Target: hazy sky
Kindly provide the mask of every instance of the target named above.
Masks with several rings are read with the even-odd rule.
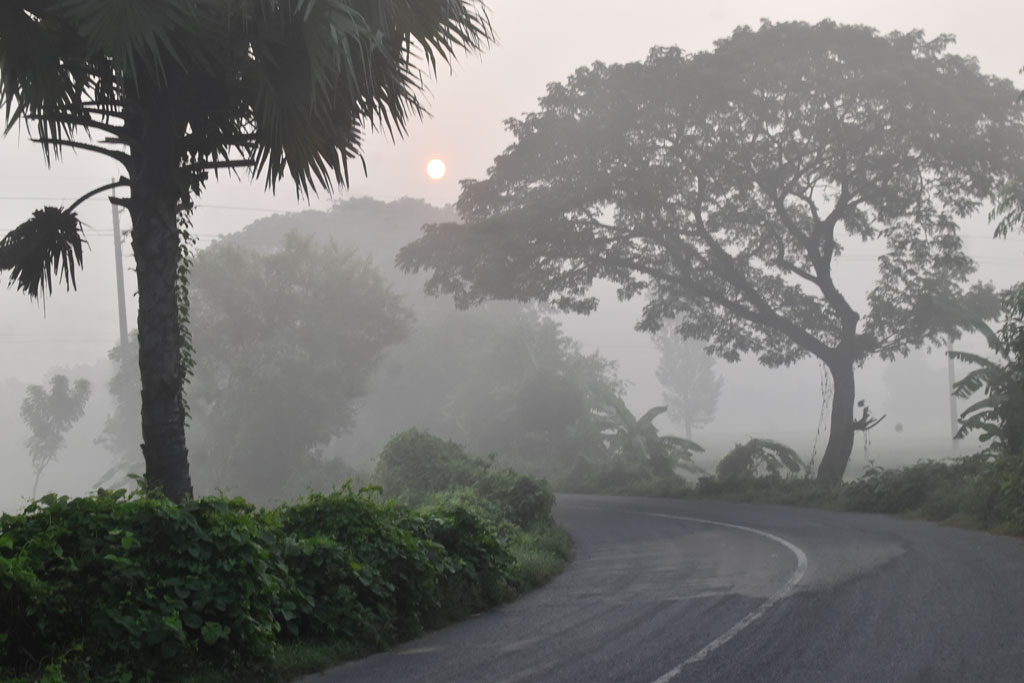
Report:
[[[499,42],[480,56],[467,57],[432,85],[429,101],[434,118],[411,126],[407,138],[395,144],[381,135],[372,137],[364,150],[370,177],[354,177],[350,194],[389,199],[413,195],[441,205],[457,198],[459,178],[482,176],[495,155],[509,142],[501,121],[533,109],[547,82],[563,79],[577,67],[595,60],[618,61],[641,59],[652,45],[676,44],[688,51],[705,50],[739,24],[756,25],[760,19],[816,21],[825,18],[872,25],[883,31],[923,28],[929,36],[953,32],[959,39],[954,51],[978,56],[983,70],[1022,82],[1017,72],[1024,63],[1024,3],[1001,0],[952,1],[862,0],[855,2],[634,0],[628,3],[605,0],[494,0],[488,4]],[[109,204],[98,198],[82,208],[91,244],[78,294],[54,294],[45,321],[39,306],[12,292],[0,291],[0,377],[15,376],[26,381],[41,381],[43,372],[72,358],[86,360],[103,354],[117,338],[117,330]],[[111,162],[88,155],[70,155],[50,171],[24,131],[14,130],[0,145],[0,234],[17,225],[44,203],[67,202],[119,172]],[[194,225],[205,242],[214,235],[237,230],[265,213],[303,208],[287,185],[275,197],[264,192],[262,184],[224,180],[210,184],[200,203]],[[982,220],[968,231],[970,252],[982,262],[985,276],[1004,286],[1017,279],[1023,242],[992,243]],[[600,329],[605,346],[627,349],[645,343],[631,334],[632,319],[611,326],[607,316],[570,328],[579,335]],[[435,155],[448,163],[449,175],[441,181],[427,180],[423,167]],[[868,261],[848,265],[851,277],[873,267]],[[330,196],[312,199],[315,208],[329,205]],[[608,338],[606,331],[621,330],[621,336]]]

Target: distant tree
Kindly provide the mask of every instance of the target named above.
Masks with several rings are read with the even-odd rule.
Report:
[[[333,241],[343,250],[352,249],[370,258],[396,291],[404,297],[420,316],[426,312],[451,310],[451,300],[426,296],[423,291],[423,278],[404,273],[395,266],[395,258],[401,246],[415,239],[424,223],[453,221],[458,217],[452,206],[438,207],[421,200],[407,197],[387,202],[367,197],[355,197],[337,201],[327,210],[308,210],[261,217],[240,231],[224,237],[230,243],[257,251],[279,249],[285,236],[291,232],[325,242]]]
[[[889,358],[960,335],[961,326],[934,312],[965,297],[975,263],[963,253],[958,222],[988,200],[1001,183],[1024,180],[1024,111],[1010,82],[982,74],[975,60],[947,53],[951,36],[926,40],[920,31],[882,35],[867,26],[766,22],[757,30],[740,28],[709,52],[685,54],[677,48],[653,49],[644,63],[579,68],[565,83],[550,84],[537,112],[506,123],[515,140],[495,161],[485,180],[465,182],[456,208],[464,222],[425,226],[425,236],[401,250],[398,263],[408,270],[432,270],[427,291],[452,293],[463,307],[491,298],[550,301],[565,310],[588,313],[598,305],[590,290],[595,279],[615,281],[624,299],[643,293],[648,300],[638,327],[652,333],[672,319],[680,335],[703,340],[718,355],[732,362],[749,352],[771,368],[815,356],[829,368],[834,386],[829,438],[817,478],[833,483],[842,480],[860,423],[856,420],[855,367],[871,356]],[[862,308],[840,289],[836,262],[848,244],[877,242],[885,251],[877,260],[878,278]],[[970,291],[976,313],[996,315],[994,291],[979,285]]]
[[[368,129],[403,135],[407,120],[424,113],[419,97],[426,75],[461,49],[476,50],[492,36],[486,13],[477,0],[357,1],[353,0],[247,0],[200,2],[173,0],[75,0],[4,0],[0,5],[0,100],[8,133],[21,121],[33,126],[47,162],[67,149],[100,153],[124,167],[124,178],[87,194],[66,208],[43,208],[0,241],[0,271],[10,270],[13,283],[34,297],[52,288],[52,273],[74,287],[76,263],[82,264],[82,226],[74,210],[84,199],[118,185],[129,187],[129,197],[117,201],[130,211],[138,288],[139,363],[142,386],[142,446],[148,482],[176,501],[191,496],[183,387],[192,365],[187,324],[188,216],[211,172],[245,169],[273,189],[287,174],[300,195],[348,181],[348,165],[359,153]]]
[[[72,388],[67,376],[58,374],[51,377],[49,393],[42,385],[29,385],[19,411],[23,420],[32,432],[26,443],[32,460],[35,477],[31,498],[35,499],[41,474],[47,465],[54,461],[65,443],[65,434],[82,416],[91,392],[90,383],[84,379],[77,380]]]
[[[389,347],[407,336],[412,316],[371,265],[354,254],[291,235],[279,251],[261,254],[219,243],[198,253],[192,277],[194,334],[198,368],[189,393],[192,410],[191,431],[197,470],[206,473],[205,490],[222,487],[265,501],[282,495],[283,487],[305,468],[316,468],[319,449],[353,425],[358,400],[365,394],[368,380]]]
[[[706,353],[701,344],[694,340],[685,340],[668,330],[663,330],[653,336],[661,355],[657,372],[657,376],[664,390],[664,397],[668,407],[668,417],[685,428],[686,439],[692,439],[692,429],[704,426],[713,421],[718,400],[724,383],[722,376],[714,372],[715,358]]]

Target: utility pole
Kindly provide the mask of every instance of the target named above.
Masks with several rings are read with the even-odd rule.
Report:
[[[121,209],[116,202],[116,188],[112,193],[111,202],[116,276],[120,334],[120,342],[123,352],[127,352],[128,342],[128,331],[126,314],[121,237],[119,217]]]
[[[948,382],[949,403],[951,434],[951,445],[952,455],[955,457],[959,455],[958,441],[956,439],[956,435],[959,429],[959,424],[958,419],[959,415],[957,398],[954,392],[955,376],[955,368],[954,359],[952,355],[953,347],[953,341],[951,336],[947,338],[947,354]]]

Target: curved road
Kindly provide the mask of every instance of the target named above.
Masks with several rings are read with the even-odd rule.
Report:
[[[555,515],[575,539],[577,559],[559,578],[517,601],[385,652],[302,680],[306,683],[379,682],[471,683],[635,681],[641,683],[704,681],[879,682],[884,681],[1024,681],[1024,547],[1019,540],[885,517],[782,507],[658,499],[559,496]]]

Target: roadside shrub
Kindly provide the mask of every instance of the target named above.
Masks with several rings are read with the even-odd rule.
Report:
[[[786,445],[772,440],[754,438],[743,444],[737,444],[716,466],[716,476],[720,479],[739,479],[765,477],[779,478],[783,476],[792,477],[799,475],[806,467],[797,453]]]
[[[573,541],[566,531],[554,524],[536,525],[527,531],[520,530],[511,537],[509,545],[516,562],[512,568],[512,580],[520,590],[528,590],[542,585],[559,573],[574,557]]]
[[[127,497],[122,491],[75,499],[50,495],[28,506],[23,514],[0,517],[0,656],[0,671],[30,672],[44,662],[69,660],[68,674],[73,680],[88,679],[103,671],[102,679],[157,680],[172,671],[180,672],[202,657],[249,664],[270,658],[277,645],[277,633],[288,609],[282,598],[298,594],[280,552],[275,530],[266,526],[250,505],[239,499],[211,498],[176,505],[159,496]]]
[[[814,479],[770,477],[720,479],[716,477],[703,477],[698,481],[696,492],[699,496],[744,502],[755,502],[840,508],[841,503],[837,488],[821,484]]]
[[[463,502],[469,497],[476,496],[481,509],[490,516],[508,520],[522,528],[549,519],[554,502],[554,493],[546,481],[508,469],[493,470],[491,461],[471,455],[456,443],[443,440],[413,428],[395,436],[385,447],[380,456],[375,473],[376,480],[388,494],[397,496],[413,505],[422,505],[438,493],[471,490],[472,494],[462,493]]]
[[[386,620],[390,616],[386,611],[374,608],[377,601],[391,599],[392,593],[375,567],[358,563],[351,549],[324,535],[315,535],[309,538],[298,538],[290,534],[284,537],[282,553],[297,590],[290,600],[289,610],[282,615],[288,618],[281,634],[291,639],[308,639],[321,640],[342,637],[348,641],[377,647],[386,646],[390,632]]]
[[[511,596],[513,558],[507,546],[517,529],[509,521],[491,521],[477,506],[455,500],[439,500],[418,512],[379,498],[379,489],[354,492],[348,487],[330,494],[317,494],[267,513],[237,499],[207,498],[176,505],[159,496],[127,495],[122,491],[73,500],[49,495],[19,514],[0,517],[0,680],[19,675],[35,677],[49,670],[53,680],[151,681],[172,679],[215,662],[220,666],[252,669],[270,661],[282,640],[343,640],[356,646],[377,648]]]
[[[242,499],[206,498],[175,504],[156,494],[125,494],[124,490],[76,499],[48,495],[16,515],[0,515],[0,679],[64,681],[161,681],[234,668],[232,676],[267,673],[282,642],[303,640],[345,645],[347,652],[365,652],[504,600],[562,569],[566,561],[553,537],[552,492],[545,482],[507,470],[491,471],[489,462],[469,456],[459,447],[412,431],[393,443],[391,466],[415,455],[417,446],[427,445],[425,483],[391,472],[413,499],[432,498],[418,510],[381,498],[378,486],[354,492],[350,485],[329,494],[316,493],[269,511],[256,509]],[[453,463],[455,473],[430,472]],[[437,493],[430,487],[454,485],[456,489]],[[563,532],[559,543],[572,548]]]
[[[971,467],[964,475],[967,492],[963,507],[968,515],[998,529],[1019,533],[1024,532],[1024,456],[997,452],[993,453],[982,453],[962,460]]]
[[[502,534],[497,525],[466,504],[443,495],[435,498],[432,504],[421,509],[426,535],[446,550],[451,560],[442,590],[446,619],[460,616],[477,608],[496,603],[509,597],[509,571],[514,559],[507,547],[508,533]]]
[[[523,528],[550,520],[555,497],[550,485],[546,481],[509,469],[488,472],[475,483],[473,489],[481,499],[496,506],[502,517]]]
[[[338,579],[351,587],[360,603],[369,606],[374,613],[362,638],[369,634],[371,640],[389,640],[397,636],[417,632],[440,606],[440,582],[451,569],[444,547],[431,540],[424,520],[413,511],[381,499],[371,489],[354,493],[348,487],[328,494],[314,493],[295,504],[283,506],[276,511],[286,532],[301,538],[324,537],[344,548],[350,573],[343,569]]]
[[[842,492],[846,509],[869,512],[898,513],[913,512],[929,519],[941,520],[956,516],[966,517],[988,525],[995,524],[1019,525],[1024,519],[1024,489],[1020,484],[1022,471],[1019,458],[984,453],[945,461],[927,461],[897,469],[870,468],[861,478],[844,486]]]
[[[374,480],[382,486],[387,495],[397,497],[414,506],[422,504],[435,493],[472,485],[487,473],[491,462],[470,455],[458,444],[444,440],[417,429],[410,429],[395,436],[386,444],[380,455],[375,469]]]

